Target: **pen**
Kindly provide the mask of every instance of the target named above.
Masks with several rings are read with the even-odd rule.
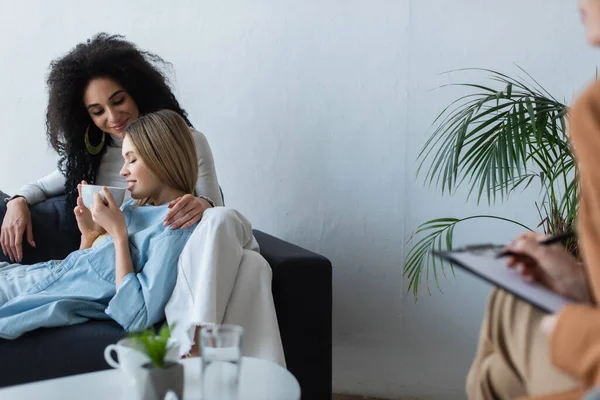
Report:
[[[564,241],[576,235],[574,231],[569,231],[567,232],[561,233],[550,237],[540,242],[539,241],[539,245],[544,246],[552,245],[553,244]],[[496,256],[496,258],[501,258],[507,256],[521,256],[523,255],[510,251],[503,251]]]

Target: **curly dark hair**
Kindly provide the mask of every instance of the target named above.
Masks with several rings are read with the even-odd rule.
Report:
[[[58,167],[66,178],[65,190],[67,195],[67,208],[73,209],[77,195],[77,184],[84,179],[91,184],[96,183],[96,177],[101,159],[106,151],[106,147],[97,155],[90,154],[86,148],[84,138],[85,130],[89,126],[90,143],[97,144],[101,139],[101,131],[95,127],[83,102],[84,92],[90,80],[99,77],[112,78],[125,89],[135,102],[141,115],[164,109],[170,109],[181,115],[189,126],[192,126],[185,111],[181,108],[169,85],[168,73],[172,66],[157,55],[141,50],[122,36],[100,33],[83,43],[78,44],[66,55],[51,62],[47,81],[49,96],[46,118],[47,138],[50,144],[59,155]]]

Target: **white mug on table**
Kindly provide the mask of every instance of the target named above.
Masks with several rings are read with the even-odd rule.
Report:
[[[150,358],[143,352],[143,345],[130,338],[125,338],[116,343],[110,345],[105,348],[104,355],[106,362],[113,368],[122,370],[126,375],[135,380],[138,372],[141,368],[143,364],[150,362]],[[179,345],[177,341],[173,339],[169,339],[166,361],[178,361],[179,357]],[[112,355],[113,351],[117,353],[119,362],[115,361]]]

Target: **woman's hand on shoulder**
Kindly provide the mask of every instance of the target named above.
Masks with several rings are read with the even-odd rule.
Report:
[[[190,194],[187,194],[174,200],[169,205],[169,210],[165,218],[163,226],[171,225],[169,229],[187,228],[200,221],[206,209],[213,207],[208,201],[203,198],[194,196]]]

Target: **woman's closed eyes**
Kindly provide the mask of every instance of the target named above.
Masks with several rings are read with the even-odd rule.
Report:
[[[118,106],[124,103],[125,99],[125,96],[124,96],[118,100],[114,101],[113,104],[114,106]],[[99,116],[103,114],[104,113],[104,109],[99,109],[101,110],[94,111],[92,114],[95,116]]]

